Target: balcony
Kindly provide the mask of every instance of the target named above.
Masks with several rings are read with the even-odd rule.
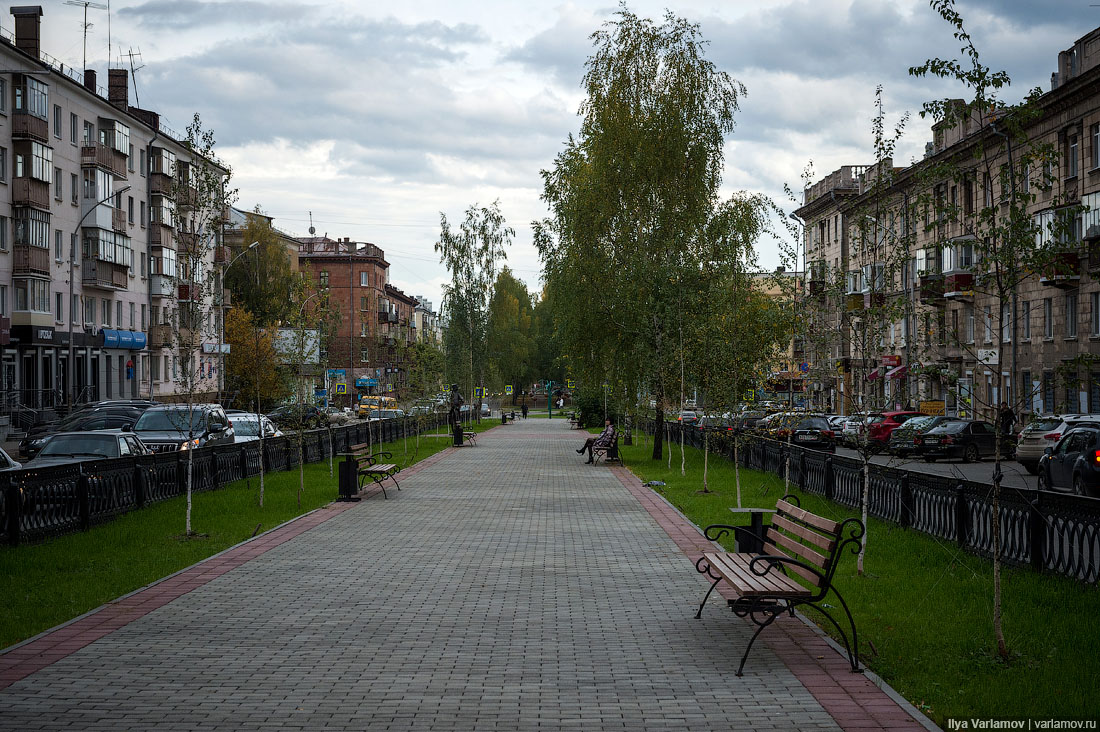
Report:
[[[1100,271],[1100,240],[1093,240],[1088,243],[1089,270],[1093,272]]]
[[[958,272],[944,276],[944,297],[948,299],[956,299],[969,298],[973,297],[974,277],[972,273],[966,272]]]
[[[107,170],[118,180],[125,180],[127,176],[127,156],[118,151],[97,142],[91,145],[85,145],[81,147],[81,167],[95,166]]]
[[[173,249],[175,248],[172,229],[154,224],[149,228],[149,242],[151,246]]]
[[[1047,286],[1063,288],[1075,288],[1079,286],[1081,277],[1081,258],[1077,251],[1056,253],[1050,262],[1045,266],[1040,274],[1040,284]]]
[[[173,179],[164,173],[151,173],[149,177],[150,179],[150,193],[156,195],[172,196],[173,191]]]
[[[383,311],[379,311],[379,323],[384,324],[388,323],[395,324],[398,322],[398,316],[396,312]]]
[[[825,295],[826,285],[824,279],[812,279],[808,281],[808,291],[811,296],[818,297]]]
[[[178,296],[178,300],[181,302],[189,302],[197,299],[200,295],[197,286],[193,283],[180,283],[177,290]]]
[[[184,209],[194,208],[197,204],[198,198],[198,192],[193,186],[183,185],[178,187],[175,193],[177,207]]]
[[[17,111],[12,116],[12,139],[31,139],[44,143],[48,143],[48,120],[23,112]]]
[[[122,233],[127,233],[127,215],[125,210],[117,208],[112,208],[112,229],[117,232]]]
[[[168,324],[158,324],[150,327],[149,332],[149,346],[155,348],[171,346],[173,333],[172,326]]]
[[[219,246],[214,249],[214,262],[218,264],[223,264],[229,261],[228,250],[225,246]]]
[[[885,295],[881,293],[864,292],[863,295],[863,309],[878,308],[882,308],[885,304]]]
[[[229,289],[222,289],[220,299],[215,292],[214,305],[216,307],[229,308],[233,307],[231,292]]]
[[[104,261],[100,259],[84,258],[81,265],[83,287],[115,291],[128,289],[128,267],[122,264]]]
[[[945,290],[945,280],[942,274],[934,273],[936,274],[922,274],[919,278],[919,298],[921,303],[931,305],[943,302]]]
[[[160,274],[152,274],[150,278],[150,296],[162,298],[166,297],[173,297],[176,293],[176,288],[173,278]]]
[[[858,311],[864,309],[864,297],[862,292],[850,292],[846,296],[845,303],[846,310],[850,312]]]
[[[50,253],[48,249],[39,247],[24,245],[14,245],[13,250],[13,274],[18,275],[37,275],[50,276]]]
[[[27,177],[14,177],[12,181],[12,206],[29,206],[45,210],[50,208],[50,187],[48,183]]]

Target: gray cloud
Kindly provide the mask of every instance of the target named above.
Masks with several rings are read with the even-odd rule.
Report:
[[[233,24],[244,22],[256,24],[294,21],[306,16],[311,11],[308,6],[299,4],[258,2],[250,0],[230,0],[222,2],[204,2],[197,0],[151,0],[143,4],[122,8],[117,11],[120,18],[133,20],[137,24],[151,28],[160,29],[194,28],[203,26]]]

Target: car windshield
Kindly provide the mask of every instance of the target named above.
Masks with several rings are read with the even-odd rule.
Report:
[[[174,409],[172,410],[154,410],[146,411],[137,421],[134,426],[135,431],[202,431],[204,422],[204,413],[200,410],[190,410],[190,426],[188,422],[188,409]]]
[[[237,436],[259,436],[259,421],[254,418],[248,417],[239,418],[235,417],[230,420]]]
[[[920,429],[934,424],[936,417],[930,416],[926,416],[922,417],[915,417],[907,421],[899,430],[905,429],[912,430]]]
[[[1040,418],[1028,424],[1024,431],[1032,432],[1041,431],[1048,431],[1054,429],[1060,425],[1062,420],[1058,418]]]
[[[964,421],[949,421],[938,426],[933,429],[932,432],[939,433],[958,433],[964,431],[969,423]]]
[[[98,455],[106,457],[119,457],[117,438],[113,435],[74,434],[72,435],[57,435],[50,439],[39,454],[43,456],[55,455],[59,456],[74,455]]]
[[[812,417],[801,420],[795,429],[802,430],[826,430],[830,429],[828,421],[821,417]]]

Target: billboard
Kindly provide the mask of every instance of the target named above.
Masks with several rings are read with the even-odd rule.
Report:
[[[274,347],[280,363],[285,364],[318,364],[320,360],[320,338],[319,331],[315,329],[300,329],[280,328],[277,332]]]

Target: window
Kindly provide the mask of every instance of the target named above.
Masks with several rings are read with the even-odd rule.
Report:
[[[96,299],[89,297],[84,299],[84,323],[89,326],[94,325],[96,319],[95,315]]]
[[[76,145],[78,141],[78,129],[79,121],[76,114],[70,114],[70,142],[74,145]]]
[[[147,328],[147,305],[142,303],[140,313],[141,313],[140,328],[143,331]]]
[[[111,319],[112,313],[110,300],[103,299],[101,305],[102,324],[107,327],[111,327]]]
[[[365,287],[369,286],[369,277],[368,273],[364,271],[365,272],[360,272],[360,286]]]
[[[984,339],[985,343],[991,343],[993,339],[993,324],[991,306],[987,305],[983,308],[984,320]]]
[[[1053,339],[1053,302],[1052,298],[1045,298],[1043,302],[1043,312],[1044,326],[1043,337],[1047,339]]]
[[[1090,335],[1094,337],[1100,337],[1100,291],[1091,293],[1091,318]]]
[[[1077,136],[1074,135],[1069,138],[1067,148],[1067,158],[1068,178],[1075,178],[1078,174],[1078,161],[1079,145]]]
[[[360,337],[368,337],[367,327],[366,323],[360,322]]]
[[[14,311],[28,311],[46,313],[50,313],[50,282],[36,279],[16,279],[13,283],[15,295]]]
[[[6,79],[0,79],[0,112],[5,113],[7,112],[7,83]]]
[[[78,236],[75,232],[70,235],[70,241],[69,260],[75,260],[76,256],[78,240]]]
[[[1077,337],[1078,307],[1078,294],[1067,294],[1065,297],[1065,337],[1069,339]]]
[[[56,322],[60,323],[64,322],[64,293],[55,293],[55,318]]]
[[[47,85],[29,76],[15,75],[14,80],[15,93],[14,100],[14,112],[28,114],[44,120],[48,120],[48,89]]]
[[[123,324],[123,313],[122,302],[119,300],[116,304],[116,316],[115,321],[118,328],[122,328]]]
[[[54,235],[54,255],[57,262],[63,261],[63,232],[60,230],[55,230]]]
[[[1091,166],[1094,169],[1100,168],[1100,124],[1093,124],[1090,128],[1090,136],[1092,145]]]
[[[8,285],[0,285],[0,316],[9,317],[8,304]]]
[[[983,175],[983,204],[985,208],[989,208],[993,206],[994,199],[993,190],[993,185],[990,173],[986,172]]]
[[[62,135],[62,108],[58,105],[53,105],[53,117],[54,135],[56,139],[61,139]]]
[[[1032,222],[1035,233],[1035,242],[1037,247],[1043,247],[1049,245],[1053,240],[1054,213],[1051,211],[1046,211],[1032,215]]]
[[[70,308],[70,321],[75,324],[78,323],[80,297],[76,294],[71,295]]]
[[[9,222],[8,217],[0,216],[0,251],[8,251],[8,228]]]
[[[60,201],[63,197],[63,178],[61,169],[55,166],[54,171],[54,195],[56,200]]]
[[[128,196],[127,210],[128,222],[131,226],[134,222],[134,199],[132,196]]]
[[[152,380],[158,382],[161,380],[160,371],[160,359],[155,356],[151,358],[151,376]]]
[[[71,174],[70,183],[71,187],[70,191],[71,195],[71,202],[74,206],[79,204],[79,198],[78,187],[79,187],[77,174]]]
[[[144,279],[146,276],[146,255],[143,251],[140,255],[140,276]]]
[[[365,296],[360,296],[360,311],[365,313],[368,309],[368,298]]]
[[[7,181],[7,149],[0,146],[0,181]]]
[[[1034,393],[1034,387],[1032,383],[1031,373],[1028,369],[1021,372],[1021,379],[1020,383],[1021,395],[1023,399],[1022,407],[1025,411],[1032,409],[1032,397]]]
[[[83,121],[83,133],[82,144],[85,146],[92,146],[96,140],[95,129],[93,124],[87,121]]]
[[[30,177],[46,183],[52,183],[52,174],[54,170],[52,163],[52,149],[37,142],[30,142],[30,153],[16,151],[15,160],[15,177]]]
[[[361,348],[360,353],[360,361],[365,363],[368,362],[368,350],[365,348]]]
[[[17,207],[15,211],[14,224],[14,244],[19,245],[32,246],[49,249],[50,214],[36,209]]]
[[[140,201],[139,204],[140,217],[139,218],[140,225],[143,229],[146,225],[146,205],[145,201]]]
[[[965,342],[971,345],[974,341],[975,335],[975,315],[971,306],[967,306],[964,311],[965,325]]]
[[[128,147],[128,169],[130,172],[134,172],[134,147],[132,143]]]
[[[139,151],[140,163],[139,169],[140,175],[144,177],[146,174],[146,151],[143,149]]]
[[[1009,343],[1012,341],[1013,333],[1013,328],[1011,308],[1011,304],[1006,302],[1001,304],[1001,329],[1002,333],[1001,338],[1002,342]]]
[[[329,271],[320,271],[319,276],[319,283],[321,288],[329,288]]]

